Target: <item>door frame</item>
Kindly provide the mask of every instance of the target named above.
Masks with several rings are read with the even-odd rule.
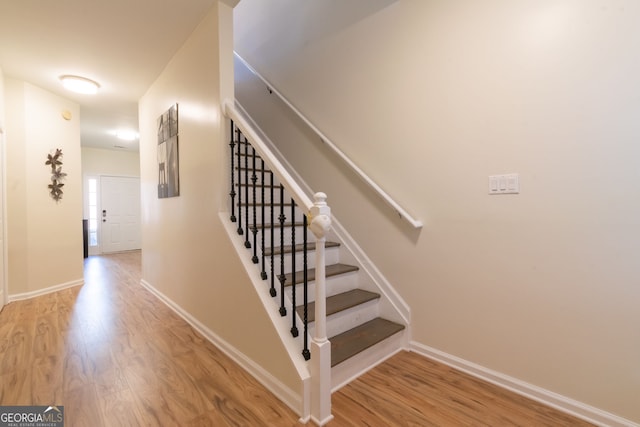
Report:
[[[102,198],[101,194],[102,180],[103,177],[118,178],[131,178],[140,180],[140,176],[109,174],[85,174],[83,180],[83,219],[89,219],[89,179],[96,179],[96,195],[97,217],[97,231],[96,229],[98,245],[94,246],[89,246],[89,256],[103,254],[102,223]]]

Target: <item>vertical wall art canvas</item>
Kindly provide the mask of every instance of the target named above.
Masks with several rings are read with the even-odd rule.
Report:
[[[157,134],[158,138],[158,197],[162,198],[175,197],[180,195],[179,180],[178,136],[178,103],[171,107],[158,118]]]

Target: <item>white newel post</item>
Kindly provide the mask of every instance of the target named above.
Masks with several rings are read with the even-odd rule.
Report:
[[[327,195],[319,192],[314,195],[314,206],[310,209],[311,217],[310,228],[316,238],[315,310],[315,333],[311,343],[311,417],[315,423],[322,426],[332,419],[331,408],[331,344],[327,337],[326,328],[326,295],[325,272],[325,248],[326,234],[331,224],[330,209],[326,202]]]

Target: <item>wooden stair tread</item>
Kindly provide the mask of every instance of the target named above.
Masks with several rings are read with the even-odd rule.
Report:
[[[404,329],[406,326],[381,318],[376,318],[334,337],[330,338],[331,344],[331,366],[333,367],[355,355],[378,343]]]
[[[348,309],[372,300],[380,298],[380,295],[376,293],[360,289],[354,289],[349,291],[331,296],[326,299],[326,315],[328,316]],[[309,323],[314,322],[315,320],[315,302],[308,302],[307,318]],[[304,306],[297,306],[296,310],[300,317],[304,319]]]
[[[325,244],[325,248],[336,247],[340,246],[340,244],[336,242],[330,242],[326,241]],[[307,251],[311,251],[315,250],[315,242],[308,242],[307,245]],[[288,245],[284,247],[284,253],[287,254],[292,252],[292,245]],[[295,248],[296,252],[303,252],[303,244],[297,244]],[[281,251],[280,247],[276,246],[274,249],[274,255],[280,255]],[[271,248],[267,247],[264,252],[265,256],[271,256]]]
[[[337,264],[327,265],[325,268],[325,276],[329,277],[351,272],[357,271],[360,269],[356,266],[338,263]],[[307,272],[307,277],[309,282],[315,281],[315,268],[309,268]],[[285,286],[291,286],[293,282],[292,277],[293,277],[292,273],[285,274]],[[302,283],[304,279],[302,271],[296,271],[296,284]]]

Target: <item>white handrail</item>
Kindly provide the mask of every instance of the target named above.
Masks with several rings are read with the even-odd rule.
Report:
[[[290,192],[292,197],[301,208],[303,208],[305,213],[308,213],[315,204],[306,194],[293,178],[286,170],[279,160],[273,154],[261,137],[257,134],[231,101],[225,100],[222,104],[223,112],[225,116],[229,117],[249,140],[252,146],[263,160],[270,166],[272,171],[282,185]]]
[[[302,120],[321,138],[323,142],[349,166],[353,169],[355,173],[379,195],[387,204],[393,208],[400,217],[410,223],[414,228],[419,229],[423,227],[422,221],[416,219],[403,208],[386,192],[363,171],[341,150],[328,138],[312,123],[294,106],[268,81],[246,62],[238,53],[234,51],[234,55],[255,75],[265,83],[270,91],[275,94]]]

